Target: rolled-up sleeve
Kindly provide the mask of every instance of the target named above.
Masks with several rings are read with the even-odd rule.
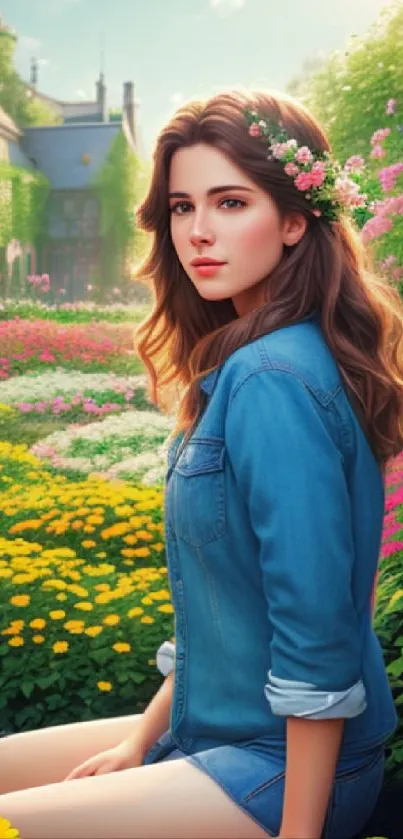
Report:
[[[156,665],[161,674],[165,676],[169,675],[175,668],[175,646],[173,642],[169,641],[166,641],[161,644],[157,651],[156,658]]]
[[[301,716],[309,718],[354,717],[366,709],[365,690],[361,677],[361,644],[359,623],[352,593],[354,547],[349,496],[343,469],[342,455],[325,416],[327,410],[296,375],[282,370],[269,370],[254,373],[239,386],[230,403],[227,418],[226,438],[227,454],[247,508],[251,524],[259,544],[262,580],[272,632],[268,680],[264,689],[273,713],[285,716]]]

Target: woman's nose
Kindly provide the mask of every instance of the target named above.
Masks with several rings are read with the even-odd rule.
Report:
[[[196,247],[203,245],[210,245],[214,243],[215,239],[213,232],[208,228],[207,224],[203,222],[200,218],[198,221],[195,220],[190,233],[190,243]]]

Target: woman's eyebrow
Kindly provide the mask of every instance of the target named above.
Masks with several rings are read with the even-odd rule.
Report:
[[[226,185],[213,187],[208,190],[206,195],[210,196],[224,192],[235,190],[236,191],[240,191],[252,193],[254,190],[245,186],[237,185],[231,184],[233,185]],[[191,197],[189,193],[183,192],[169,192],[169,198],[187,198]]]

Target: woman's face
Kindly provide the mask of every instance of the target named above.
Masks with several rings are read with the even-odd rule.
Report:
[[[200,296],[209,300],[232,299],[237,312],[240,316],[264,304],[263,287],[264,281],[280,261],[285,245],[295,244],[305,232],[306,224],[304,217],[296,214],[282,220],[272,199],[220,151],[209,145],[198,144],[177,151],[172,158],[169,181],[169,197],[171,216],[171,236],[179,260]]]

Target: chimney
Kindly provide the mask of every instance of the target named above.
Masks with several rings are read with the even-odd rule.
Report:
[[[31,61],[31,69],[30,82],[32,87],[36,87],[38,80],[38,63],[36,59],[37,58],[32,58]]]
[[[105,122],[107,121],[107,116],[106,93],[106,87],[104,81],[104,75],[101,71],[99,79],[96,84],[96,88],[97,102],[99,106],[102,121]]]
[[[123,89],[123,120],[126,121],[132,140],[133,144],[136,145],[135,105],[134,82],[125,82]]]

